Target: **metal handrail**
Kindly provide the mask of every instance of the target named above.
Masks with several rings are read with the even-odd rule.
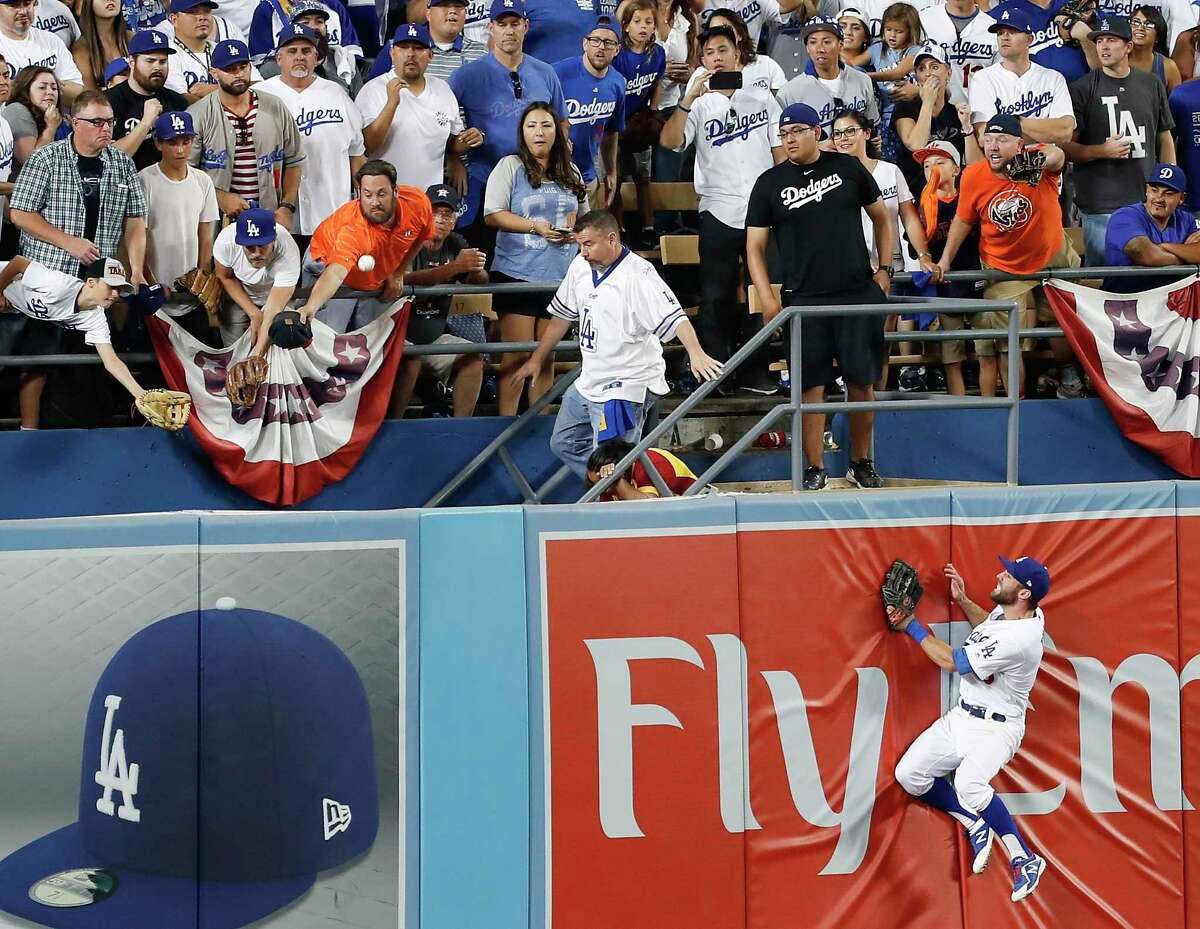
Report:
[[[790,413],[792,417],[791,480],[793,492],[801,489],[803,469],[802,416],[805,412],[863,412],[880,410],[1002,408],[1009,409],[1007,472],[1008,483],[1015,484],[1017,479],[1016,443],[1017,439],[1019,390],[1004,398],[965,398],[961,399],[852,402],[805,404],[802,399],[801,356],[801,325],[789,326],[790,403],[776,407],[763,416],[756,425],[745,433],[685,492],[685,496],[697,495],[775,419]],[[595,501],[664,434],[676,424],[727,377],[761,348],[773,333],[793,319],[821,317],[890,315],[898,309],[895,303],[823,307],[787,307],[771,319],[726,362],[720,378],[704,383],[636,444],[632,450],[615,466],[614,471],[587,490],[578,502],[584,503]],[[1008,385],[1016,384],[1019,368],[1019,316],[1012,301],[942,300],[927,304],[905,301],[904,305],[912,312],[923,307],[945,311],[952,307],[961,312],[1009,311],[1008,330],[960,330],[944,335],[961,338],[1007,338],[1009,346]]]

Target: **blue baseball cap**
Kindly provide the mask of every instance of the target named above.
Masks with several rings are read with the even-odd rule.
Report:
[[[598,30],[607,30],[612,32],[619,42],[621,38],[621,32],[619,22],[615,17],[607,15],[599,15],[588,33]]]
[[[987,30],[991,33],[996,33],[1005,28],[1032,35],[1036,31],[1034,25],[1026,12],[1015,6],[1004,10],[996,20]]]
[[[192,117],[188,112],[173,111],[161,114],[156,121],[154,127],[154,135],[156,139],[164,141],[186,136],[195,136],[195,132]]]
[[[270,244],[276,240],[276,223],[274,215],[271,211],[256,207],[245,210],[238,214],[236,222],[235,243],[244,246],[256,246]]]
[[[1012,561],[999,555],[999,560],[1007,572],[1023,586],[1031,591],[1034,601],[1039,602],[1048,594],[1051,582],[1048,570],[1041,562],[1029,556],[1021,556]]]
[[[170,12],[176,13],[187,12],[199,6],[208,6],[214,9],[220,8],[214,0],[171,0],[170,7]]]
[[[432,48],[433,44],[428,27],[423,24],[406,23],[399,26],[396,30],[393,37],[393,44],[416,44],[428,48]]]
[[[432,185],[426,189],[426,193],[433,207],[446,206],[457,212],[460,206],[461,200],[456,190],[450,185]]]
[[[798,102],[789,105],[782,112],[779,122],[780,128],[792,125],[803,125],[817,128],[819,133],[818,138],[824,138],[824,132],[821,126],[821,120],[816,110],[808,104]]]
[[[379,807],[370,706],[361,679],[346,655],[328,637],[280,615],[235,607],[182,613],[159,621],[134,634],[112,657],[92,693],[86,715],[77,821],[21,848],[0,862],[0,910],[57,929],[152,929],[180,925],[182,913],[213,929],[237,929],[271,914],[312,888],[317,873],[345,864],[372,848],[378,831]]]
[[[250,59],[248,47],[244,42],[226,39],[218,42],[211,55],[210,67],[223,70],[227,69],[232,65],[242,63],[248,63]]]
[[[505,15],[516,15],[522,18],[527,18],[524,0],[492,0],[489,17],[490,20],[494,21]]]
[[[303,25],[293,23],[284,27],[278,34],[277,38],[276,51],[295,41],[307,41],[315,47],[319,47],[319,37],[315,31],[308,27]]]
[[[105,85],[116,75],[129,71],[130,67],[129,59],[122,57],[118,57],[108,64],[105,69],[103,78]]]
[[[1176,192],[1182,193],[1187,191],[1187,179],[1181,168],[1172,164],[1161,163],[1155,166],[1151,172],[1146,182],[1147,184],[1167,187]]]
[[[171,47],[166,35],[162,32],[154,29],[146,29],[134,33],[128,44],[128,56],[153,53],[162,54],[175,54],[175,49]]]

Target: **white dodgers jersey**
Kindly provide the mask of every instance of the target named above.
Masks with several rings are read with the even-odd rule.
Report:
[[[962,701],[1011,717],[1022,717],[1030,704],[1029,696],[1035,682],[1043,654],[1044,615],[1038,608],[1032,618],[1011,620],[1005,618],[1001,607],[996,607],[985,620],[973,629],[963,646],[973,673],[961,676],[959,694]]]

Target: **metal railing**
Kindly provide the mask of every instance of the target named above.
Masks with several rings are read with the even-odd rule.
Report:
[[[947,397],[943,399],[849,401],[826,402],[804,403],[801,373],[802,338],[800,321],[807,318],[826,318],[842,316],[887,316],[903,308],[906,312],[945,312],[968,313],[1014,310],[1013,302],[940,299],[917,300],[900,298],[888,303],[822,307],[788,307],[781,311],[727,361],[720,379],[705,383],[643,437],[615,467],[614,472],[588,489],[578,502],[591,502],[596,500],[664,434],[766,343],[773,333],[793,320],[798,324],[789,326],[790,402],[776,406],[761,417],[685,491],[684,496],[700,494],[737,457],[780,417],[791,415],[790,479],[793,492],[802,489],[804,462],[802,418],[806,414],[919,410],[1008,409],[1006,481],[1015,486],[1018,476],[1019,391],[1009,390],[1006,397]],[[961,330],[921,334],[936,341],[963,339],[1007,339],[1009,348],[1006,384],[1015,385],[1019,377],[1019,313],[1009,312],[1007,330]],[[651,465],[643,464],[651,478],[658,470]],[[899,333],[900,340],[910,341],[911,333]]]

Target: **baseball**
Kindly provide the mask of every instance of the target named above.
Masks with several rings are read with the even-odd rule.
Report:
[[[236,600],[232,597],[225,596],[218,599],[215,605],[217,609],[225,611],[236,609]]]
[[[369,272],[375,267],[375,259],[369,255],[364,255],[359,258],[357,265],[359,269],[364,272]]]

